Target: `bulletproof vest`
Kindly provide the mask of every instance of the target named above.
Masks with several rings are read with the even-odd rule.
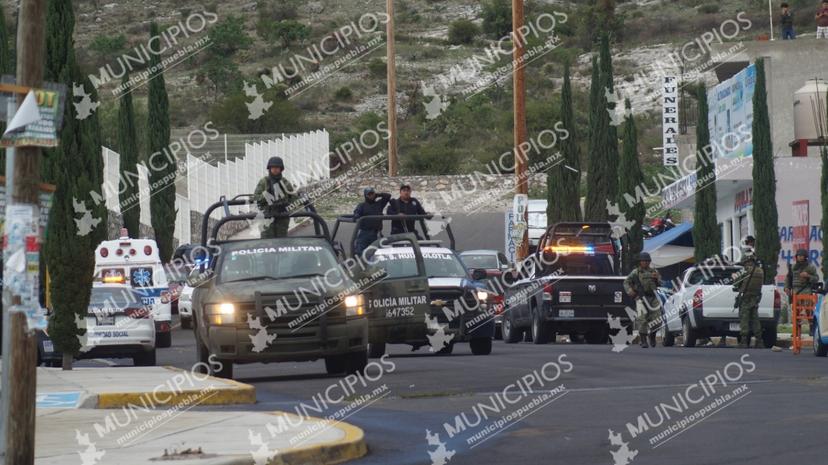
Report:
[[[748,264],[745,269],[745,281],[742,288],[744,295],[761,295],[761,290],[764,283],[764,271],[762,267],[755,264]]]

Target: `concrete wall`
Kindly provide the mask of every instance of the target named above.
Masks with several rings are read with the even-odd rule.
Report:
[[[741,51],[730,55],[726,53],[733,44],[727,43],[711,45],[711,56],[719,54],[726,57],[722,63],[752,63],[758,58],[765,58],[765,66],[768,96],[768,104],[771,124],[773,148],[775,156],[787,156],[792,153],[788,145],[794,138],[793,112],[794,92],[801,88],[807,80],[817,78],[828,79],[828,40],[819,40],[811,38],[804,38],[793,40],[759,41],[745,42]],[[720,68],[734,69],[727,65]]]

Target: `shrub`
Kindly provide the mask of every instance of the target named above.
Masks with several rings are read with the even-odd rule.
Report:
[[[385,61],[379,58],[372,58],[367,65],[370,76],[377,79],[385,77],[387,73],[387,67]]]
[[[471,44],[479,33],[479,29],[477,25],[468,19],[460,19],[451,23],[448,34],[448,40],[450,44],[458,45],[461,44]]]
[[[120,34],[116,36],[97,35],[90,44],[90,49],[101,54],[114,54],[122,51],[126,46],[127,40],[125,34]]]
[[[507,0],[488,0],[483,6],[482,14],[483,20],[483,31],[489,36],[494,39],[498,39],[507,35],[511,32],[512,27],[511,8],[511,3]]]
[[[721,7],[717,4],[704,4],[706,5],[701,5],[698,9],[699,13],[710,14],[714,14],[719,12]]]
[[[353,97],[353,93],[351,89],[347,86],[343,86],[336,91],[334,96],[336,100],[343,101],[351,100]]]

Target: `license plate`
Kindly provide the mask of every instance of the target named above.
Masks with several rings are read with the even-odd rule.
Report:
[[[43,343],[44,351],[48,353],[54,352],[54,349],[53,342],[48,340],[44,340]]]
[[[739,332],[741,328],[740,323],[730,323],[729,326],[729,330],[732,332]]]
[[[621,291],[615,291],[614,296],[614,303],[621,303],[623,300],[623,295]]]
[[[96,319],[97,325],[102,326],[110,326],[115,324],[115,316],[113,315],[96,315]]]
[[[574,309],[562,309],[558,311],[558,316],[564,318],[573,318],[574,316]]]
[[[571,293],[570,291],[560,291],[559,294],[559,302],[562,303],[570,303],[572,302],[572,298]]]

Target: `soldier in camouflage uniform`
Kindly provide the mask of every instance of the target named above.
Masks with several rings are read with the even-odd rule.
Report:
[[[263,214],[268,216],[280,213],[287,213],[287,207],[298,198],[293,185],[283,177],[284,165],[283,160],[279,157],[270,157],[267,166],[268,174],[259,181],[254,192],[254,200]],[[274,219],[261,233],[261,238],[267,238],[286,237],[288,232],[290,218],[286,217]]]
[[[628,275],[624,282],[624,288],[627,294],[636,300],[637,324],[639,329],[640,345],[643,348],[656,345],[656,333],[650,330],[661,317],[661,302],[655,293],[661,281],[660,273],[654,268],[650,267],[652,257],[647,253],[640,253],[638,259],[640,265]]]
[[[764,348],[761,325],[758,318],[758,307],[762,297],[761,293],[764,282],[764,271],[755,255],[753,247],[743,246],[743,259],[740,263],[744,266],[743,273],[734,286],[734,291],[739,293],[737,297],[739,310],[741,340],[739,344],[740,349],[750,347],[750,336],[755,337],[755,348]]]
[[[819,281],[819,277],[816,267],[808,261],[808,254],[807,250],[801,249],[796,252],[796,262],[791,268],[786,283],[785,293],[790,297],[792,293],[799,294],[813,294],[813,289]]]

